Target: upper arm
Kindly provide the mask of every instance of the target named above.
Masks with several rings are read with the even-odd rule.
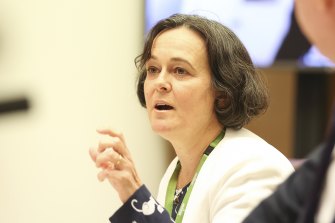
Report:
[[[218,184],[212,195],[210,222],[215,223],[224,222],[228,222],[232,223],[237,222],[241,222],[260,202],[271,194],[272,194],[279,184],[282,183],[293,170],[294,169],[286,164],[279,162],[272,162],[268,160],[260,159],[256,159],[254,160],[248,160],[229,170],[228,177]]]

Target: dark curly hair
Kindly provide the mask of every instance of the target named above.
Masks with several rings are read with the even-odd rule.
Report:
[[[239,129],[245,125],[254,117],[265,111],[268,106],[268,93],[264,81],[261,76],[255,68],[245,47],[236,35],[228,28],[220,23],[198,15],[175,14],[158,22],[151,30],[148,34],[142,54],[135,58],[135,63],[139,73],[137,84],[137,95],[142,106],[146,108],[146,103],[144,95],[144,84],[146,77],[145,65],[147,61],[151,56],[151,50],[153,42],[157,35],[164,31],[182,26],[190,29],[200,34],[204,40],[207,48],[207,54],[211,71],[212,86],[216,93],[215,104],[215,109],[216,115],[220,123],[225,127]]]

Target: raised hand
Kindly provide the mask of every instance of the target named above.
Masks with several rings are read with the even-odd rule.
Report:
[[[122,133],[116,132],[110,129],[100,129],[96,131],[99,133],[99,134],[109,136],[107,140],[100,141],[96,148],[90,148],[89,152],[92,159],[100,170],[98,174],[98,178],[101,182],[107,179],[114,188],[118,193],[120,198],[123,203],[142,185],[142,183],[136,171],[135,166],[125,142],[125,140]]]

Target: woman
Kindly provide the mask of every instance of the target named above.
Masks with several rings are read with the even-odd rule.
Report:
[[[99,130],[101,134],[110,135],[111,143],[99,144],[98,148],[90,150],[91,157],[101,171],[98,175],[100,180],[108,179],[119,195],[123,205],[110,219],[111,222],[213,222],[239,222],[265,197],[294,170],[289,161],[278,151],[259,137],[242,127],[255,116],[263,112],[268,104],[266,91],[263,82],[257,73],[245,48],[234,33],[220,23],[198,16],[176,14],[158,23],[150,32],[142,54],[135,60],[139,71],[137,94],[142,105],[147,109],[150,122],[153,130],[171,143],[177,155],[168,168],[161,181],[157,202],[139,178],[122,135],[111,130]]]

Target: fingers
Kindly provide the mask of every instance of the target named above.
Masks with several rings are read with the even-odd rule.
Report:
[[[124,142],[124,139],[123,134],[114,130],[110,129],[106,129],[102,128],[104,129],[97,129],[97,132],[101,134],[108,135],[113,137],[117,137],[123,140]]]
[[[95,149],[94,148],[90,148],[89,151],[90,156],[93,161],[96,162],[97,153]]]
[[[93,148],[90,148],[89,153],[91,158],[98,168],[100,169],[97,178],[101,181],[108,180],[111,184],[117,191],[121,199],[124,203],[142,184],[138,176],[134,163],[131,158],[131,156],[127,148],[123,135],[113,130],[107,129],[100,129],[96,131],[102,135],[108,136],[99,142],[97,147]]]
[[[100,182],[101,182],[105,180],[107,178],[108,174],[106,170],[102,170],[98,173],[97,177]]]
[[[116,137],[112,137],[107,139],[101,140],[98,145],[98,152],[103,152],[105,150],[109,148],[113,148],[116,151],[120,153],[122,153],[122,151],[124,151],[125,144],[118,138]]]
[[[114,168],[117,169],[121,169],[121,165],[120,167],[121,164],[121,161],[123,161],[123,158],[120,153],[114,165]]]
[[[120,165],[122,159],[122,155],[115,151],[111,148],[109,148],[104,151],[105,152],[99,153],[96,156],[95,162],[97,167],[106,168],[110,167],[112,163],[113,165],[113,167]]]
[[[89,151],[90,156],[93,161],[95,162],[97,167],[106,168],[113,168],[117,165],[120,165],[122,156],[116,152],[111,149],[112,148],[107,149],[103,152],[102,153],[98,153],[94,148],[90,148]]]
[[[131,159],[130,153],[126,145],[126,143],[123,134],[118,132],[111,129],[98,129],[97,132],[103,135],[107,135],[111,137],[108,142],[100,142],[99,147],[99,151],[101,152],[106,149],[106,148],[111,147],[116,151],[122,155],[123,157],[127,157],[130,161]]]

